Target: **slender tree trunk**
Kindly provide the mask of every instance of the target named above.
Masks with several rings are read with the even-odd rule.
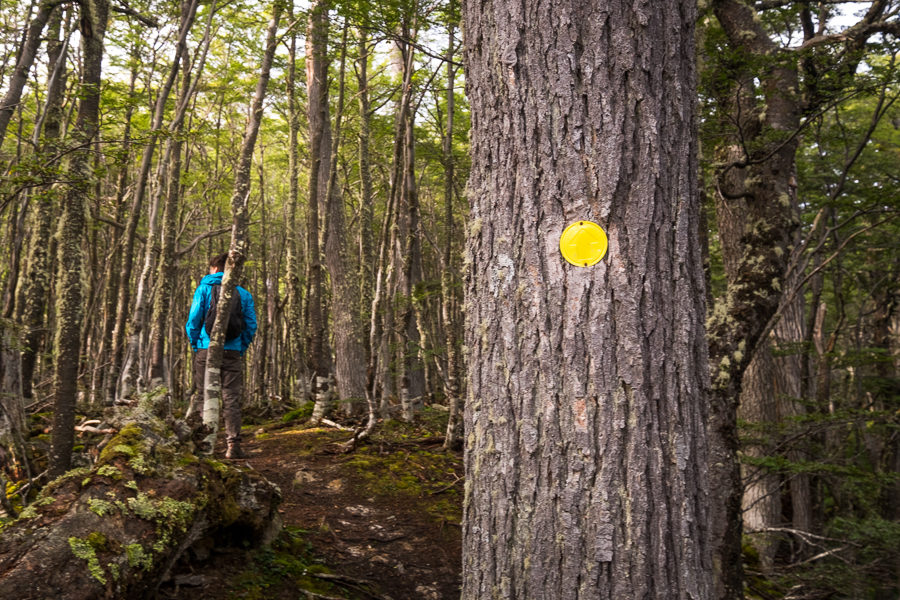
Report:
[[[113,334],[112,371],[119,375],[118,388],[113,395],[120,399],[127,397],[133,390],[136,371],[128,366],[122,366],[128,352],[127,360],[134,364],[138,360],[139,342],[142,331],[146,300],[145,295],[146,279],[149,275],[148,257],[150,253],[149,248],[145,251],[145,264],[138,281],[131,326],[128,339],[128,349],[123,348],[126,326],[127,307],[131,305],[130,296],[130,285],[134,256],[134,243],[157,141],[162,131],[166,103],[181,66],[181,58],[186,48],[186,42],[196,14],[198,0],[187,0],[187,11],[183,10],[176,50],[167,78],[158,94],[153,117],[137,179],[134,184],[132,205],[124,236],[125,244],[122,254],[122,265],[120,279],[119,309]],[[147,241],[148,247],[154,243],[151,235]],[[151,213],[151,231],[155,225]]]
[[[370,56],[366,29],[360,28],[357,33],[358,37],[358,62],[357,70],[359,117],[359,149],[360,195],[359,278],[359,292],[360,302],[357,309],[362,313],[371,307],[373,290],[375,254],[373,240],[374,204],[373,189],[370,159],[371,113],[369,94],[368,67]]]
[[[53,385],[54,408],[49,473],[52,478],[64,472],[70,467],[74,438],[74,423],[80,348],[83,302],[82,278],[83,260],[82,236],[86,226],[85,199],[90,193],[92,179],[91,168],[92,144],[98,132],[102,58],[109,6],[107,0],[86,0],[80,4],[80,27],[82,50],[82,69],[78,115],[72,137],[83,145],[70,155],[67,179],[71,182],[63,198],[59,230],[58,299],[56,309],[56,328]]]
[[[248,251],[248,207],[251,185],[251,172],[253,155],[262,118],[263,106],[277,43],[277,30],[283,8],[283,0],[275,0],[272,9],[272,15],[267,28],[265,50],[241,146],[235,177],[233,194],[231,199],[233,219],[231,244],[222,283],[219,300],[220,306],[229,306],[236,289]],[[205,439],[201,451],[212,454],[218,427],[222,392],[221,381],[221,371],[228,315],[228,310],[218,310],[212,330],[207,356],[204,387],[203,423],[213,431]]]
[[[455,22],[451,22],[448,33],[447,70],[448,89],[446,99],[447,109],[447,119],[446,130],[442,148],[444,171],[444,196],[445,244],[443,252],[441,283],[442,298],[441,309],[441,323],[444,330],[447,356],[444,378],[444,393],[447,403],[449,415],[444,444],[445,449],[455,448],[461,441],[460,393],[458,380],[459,368],[458,328],[454,320],[455,308],[457,301],[454,276],[456,272],[453,257],[454,223],[453,205],[454,189],[454,169],[453,140],[455,97],[455,81],[456,67],[454,63],[455,39]],[[451,1],[449,11],[451,15],[456,11],[456,3]]]
[[[182,57],[183,80],[178,98],[176,113],[169,129],[170,138],[164,158],[168,163],[167,189],[161,192],[164,196],[157,274],[157,291],[153,301],[149,375],[149,387],[170,386],[165,357],[165,344],[167,324],[169,320],[171,301],[175,291],[175,242],[181,181],[184,119],[202,72],[211,39],[213,17],[216,7],[214,2],[210,7],[204,35],[195,65],[190,61],[185,53]],[[191,73],[192,66],[196,66],[195,73]],[[183,4],[183,9],[188,9],[187,4]]]
[[[463,599],[710,598],[711,572],[707,518],[706,408],[707,354],[703,328],[704,288],[698,232],[699,212],[695,118],[694,2],[647,3],[624,1],[567,4],[556,1],[480,3],[463,2],[468,92],[472,109],[473,168],[469,183],[470,213],[466,307],[469,384],[465,413],[467,478],[463,521]],[[609,255],[593,267],[573,266],[560,257],[560,235],[567,226],[585,220],[597,221],[609,233]]]
[[[419,240],[419,205],[415,174],[414,122],[413,100],[414,50],[411,43],[406,41],[413,37],[407,20],[402,24],[401,39],[398,43],[401,58],[402,90],[398,117],[396,142],[401,146],[394,159],[401,162],[395,170],[397,178],[394,185],[398,188],[398,204],[394,243],[394,271],[398,278],[396,304],[399,308],[397,316],[398,321],[397,338],[401,416],[404,421],[411,422],[421,409],[424,393],[424,375],[419,355],[421,340],[414,303],[413,291],[422,278],[421,246]]]
[[[351,249],[345,230],[344,200],[337,183],[337,164],[344,100],[344,81],[348,27],[345,23],[343,32],[339,76],[339,92],[333,144],[331,149],[330,172],[327,194],[328,224],[326,233],[325,256],[331,281],[335,360],[335,377],[338,396],[346,415],[359,414],[365,394],[366,380],[366,363],[363,336],[363,327],[356,304],[358,285],[351,275],[353,267]]]
[[[6,87],[7,91],[0,104],[0,147],[1,149],[9,123],[19,103],[42,38],[42,34],[51,14],[60,3],[55,0],[43,0],[40,4],[37,12],[28,27],[26,38],[11,78]]]
[[[154,194],[147,222],[148,226],[147,243],[144,249],[144,264],[138,279],[130,330],[117,394],[117,398],[128,398],[135,389],[141,362],[145,361],[143,340],[149,293],[147,289],[150,284],[150,275],[155,271],[154,260],[159,256],[159,244],[157,216],[159,212],[159,202],[165,192],[168,159],[163,158],[158,162],[162,175],[158,180],[161,184]],[[143,160],[135,187],[134,207],[139,212],[143,201],[137,198],[144,194],[157,140],[162,130],[165,107],[181,67],[181,61],[187,48],[187,38],[197,14],[198,0],[184,0],[181,5],[181,24],[173,61],[167,78],[157,100],[149,142],[144,150]],[[186,100],[170,129],[170,133],[180,128],[187,105]],[[123,291],[128,287],[123,267]],[[123,312],[128,303],[120,302],[120,308]],[[135,226],[138,215],[133,215]],[[126,241],[129,246],[134,242]]]
[[[297,223],[297,215],[299,207],[299,152],[298,141],[300,112],[296,96],[296,30],[292,28],[287,78],[289,129],[289,191],[287,256],[286,260],[288,299],[286,320],[290,343],[292,362],[290,371],[297,380],[297,389],[302,390],[296,399],[298,403],[305,399],[306,361],[302,359],[304,352],[302,287],[301,280],[302,262],[299,249],[301,245],[301,236]]]
[[[314,378],[313,387],[316,403],[311,422],[316,423],[324,417],[328,409],[329,353],[327,348],[325,315],[324,310],[323,270],[320,248],[320,217],[319,208],[326,206],[327,170],[330,163],[330,122],[328,106],[327,47],[329,22],[327,0],[317,0],[310,9],[306,56],[310,158],[307,233],[307,308],[308,312],[307,365]]]
[[[51,280],[49,249],[57,192],[53,187],[48,185],[41,188],[34,198],[35,210],[29,250],[28,271],[23,287],[21,312],[24,329],[24,342],[22,352],[22,387],[25,398],[33,398],[33,382],[38,352],[45,334],[44,325],[47,295]],[[43,137],[38,130],[34,134],[43,140],[39,148],[53,148],[60,138],[61,122],[67,75],[64,65],[66,60],[66,45],[61,37],[61,14],[57,13],[50,25],[48,33],[48,64],[62,66],[49,75],[46,103],[43,121]]]

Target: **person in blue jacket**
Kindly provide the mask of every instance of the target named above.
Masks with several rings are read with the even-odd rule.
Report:
[[[257,323],[253,298],[247,290],[237,285],[240,302],[240,312],[243,323],[234,323],[240,320],[235,311],[229,311],[229,327],[242,329],[239,335],[225,341],[223,361],[221,370],[223,410],[227,445],[226,458],[235,459],[248,457],[241,449],[241,405],[243,390],[243,356],[253,339],[257,328]],[[193,296],[193,300],[185,328],[193,352],[193,365],[194,389],[187,415],[195,414],[202,415],[204,395],[204,384],[207,355],[210,339],[206,324],[213,294],[218,300],[228,252],[211,257],[209,264],[209,274],[203,277]],[[217,302],[217,311],[223,307]]]

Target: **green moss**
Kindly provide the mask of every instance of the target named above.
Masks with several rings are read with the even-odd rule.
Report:
[[[93,498],[88,500],[88,506],[91,511],[101,517],[117,512],[117,508],[116,505],[109,501]]]
[[[105,585],[107,581],[104,571],[100,565],[95,548],[89,536],[88,540],[75,537],[68,538],[68,542],[75,557],[86,561],[91,576],[101,583]]]
[[[116,481],[121,480],[123,476],[120,470],[114,466],[108,464],[104,464],[97,469],[96,474],[100,476],[109,478]]]
[[[305,403],[299,407],[288,412],[282,418],[282,423],[288,423],[296,421],[306,421],[311,417],[315,403],[310,401]]]
[[[142,492],[138,492],[136,496],[126,500],[127,507],[138,517],[157,524],[157,530],[166,529],[170,531],[176,528],[184,530],[188,521],[197,509],[193,504],[168,497],[156,499]]]
[[[42,496],[29,505],[20,512],[19,517],[21,519],[27,519],[36,518],[39,514],[37,510],[38,507],[51,504],[56,500],[51,496]]]
[[[126,546],[125,549],[126,559],[129,566],[133,568],[139,568],[145,571],[149,571],[152,568],[153,564],[152,554],[146,552],[141,544],[134,543]]]

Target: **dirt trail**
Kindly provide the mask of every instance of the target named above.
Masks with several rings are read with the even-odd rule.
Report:
[[[447,600],[459,598],[461,531],[459,525],[462,465],[459,455],[442,453],[439,441],[381,441],[348,455],[336,452],[336,444],[350,436],[346,433],[320,429],[286,429],[262,433],[245,443],[250,458],[241,461],[280,486],[283,494],[281,513],[286,530],[304,541],[306,554],[325,565],[330,572],[312,575],[318,580],[331,585],[326,592],[306,594],[300,590],[307,588],[290,556],[298,552],[275,544],[285,556],[234,550],[221,552],[211,549],[209,557],[179,566],[175,578],[160,590],[160,597],[223,600],[230,598],[350,598]],[[318,569],[303,567],[302,574]]]

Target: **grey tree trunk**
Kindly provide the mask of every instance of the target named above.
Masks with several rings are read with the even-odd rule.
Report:
[[[80,102],[73,137],[82,143],[82,147],[72,153],[68,167],[67,179],[71,182],[63,197],[59,231],[59,252],[57,284],[56,329],[53,378],[54,413],[53,417],[49,473],[52,478],[69,469],[74,439],[74,424],[77,384],[80,360],[81,331],[83,312],[83,290],[82,275],[84,256],[82,237],[86,227],[85,198],[89,196],[92,182],[91,166],[92,146],[98,131],[102,58],[109,7],[108,0],[87,0],[80,4],[80,27],[83,60],[80,87]]]
[[[221,306],[229,306],[242,272],[242,268],[248,252],[248,206],[251,184],[252,159],[262,118],[263,106],[277,43],[276,35],[283,7],[283,0],[276,0],[273,5],[271,18],[268,25],[265,49],[235,172],[234,188],[231,201],[233,218],[231,245],[221,286],[219,302]],[[221,369],[228,316],[228,311],[219,309],[211,332],[207,358],[204,387],[203,423],[213,431],[205,438],[203,452],[212,453],[218,426],[221,402]]]
[[[473,170],[470,178],[466,318],[469,382],[465,414],[467,479],[464,509],[463,598],[569,599],[678,598],[710,598],[711,572],[707,516],[706,408],[707,352],[704,334],[705,294],[698,232],[699,206],[695,128],[694,2],[572,4],[551,0],[530,2],[463,2],[468,90],[472,108]],[[604,226],[609,236],[609,255],[593,267],[572,266],[560,257],[559,237],[567,225],[590,219]]]
[[[296,400],[299,404],[305,399],[306,362],[302,358],[304,352],[302,288],[300,274],[302,270],[301,247],[302,236],[298,227],[299,191],[299,154],[298,141],[300,112],[296,96],[296,29],[292,28],[287,77],[288,113],[289,121],[289,187],[288,232],[286,264],[288,294],[286,319],[292,359],[290,371],[295,374],[293,378],[299,380],[300,385],[294,385],[302,390]]]
[[[316,423],[324,417],[328,410],[328,390],[330,354],[327,343],[327,329],[324,305],[324,280],[320,244],[320,207],[326,206],[327,179],[330,162],[330,121],[328,105],[328,87],[327,76],[328,66],[327,47],[329,23],[327,0],[317,0],[310,9],[307,37],[306,57],[310,161],[308,195],[309,208],[307,222],[307,296],[308,328],[306,348],[308,369],[314,378],[313,387],[316,403],[311,422]]]
[[[366,361],[363,337],[363,326],[357,306],[358,284],[352,276],[353,268],[350,239],[345,231],[344,199],[337,184],[337,163],[344,99],[344,82],[347,36],[347,26],[345,23],[342,42],[339,81],[339,94],[334,136],[330,157],[329,180],[327,194],[328,225],[325,238],[325,257],[331,282],[335,359],[335,376],[338,398],[346,415],[355,415],[361,413],[366,387]]]
[[[148,235],[145,247],[143,266],[138,278],[133,311],[116,397],[121,399],[129,397],[136,390],[140,364],[145,357],[142,342],[146,318],[151,274],[156,270],[154,262],[159,255],[158,218],[160,200],[165,193],[165,181],[153,196],[148,217]],[[194,22],[199,0],[185,0],[182,5],[179,35],[173,60],[166,80],[157,99],[152,125],[135,188],[134,210],[139,213],[143,203],[142,197],[145,192],[157,140],[162,132],[165,106],[178,74],[181,70],[181,60],[187,48],[187,39]],[[185,102],[179,109],[181,114],[174,117],[170,132],[179,128],[187,106]],[[121,279],[123,294],[129,288],[124,266]],[[131,214],[128,227],[136,226],[139,214]],[[124,332],[124,315],[117,323],[116,332]],[[160,171],[164,173],[168,166],[163,158],[159,163]],[[133,242],[126,232],[126,243],[129,247]],[[129,303],[120,301],[120,307],[124,308]],[[123,253],[125,263],[130,252]],[[127,264],[129,274],[131,264]],[[117,362],[113,368],[119,367]]]
[[[441,281],[442,302],[441,307],[441,323],[444,330],[447,357],[444,378],[444,393],[448,407],[448,423],[443,447],[447,449],[456,447],[461,441],[461,424],[459,379],[460,355],[458,346],[457,323],[455,318],[457,299],[455,277],[456,270],[453,261],[454,219],[453,209],[454,187],[454,173],[453,138],[455,99],[455,77],[457,68],[454,63],[455,39],[455,22],[449,25],[447,58],[448,86],[446,99],[447,109],[447,125],[442,147],[444,167],[444,199],[446,239],[443,254]],[[456,3],[452,1],[448,12],[454,13]]]
[[[22,388],[24,396],[29,399],[33,397],[33,381],[39,348],[45,336],[44,326],[47,298],[51,281],[49,249],[56,203],[57,190],[48,185],[43,187],[34,197],[35,206],[32,233],[29,246],[28,272],[22,286],[21,314],[24,327],[24,342],[22,350]],[[61,66],[55,73],[48,76],[47,98],[43,121],[43,137],[38,127],[34,134],[41,140],[40,148],[54,148],[60,136],[64,94],[67,78],[65,66],[67,45],[60,37],[62,20],[59,10],[50,24],[48,31],[48,64]]]

